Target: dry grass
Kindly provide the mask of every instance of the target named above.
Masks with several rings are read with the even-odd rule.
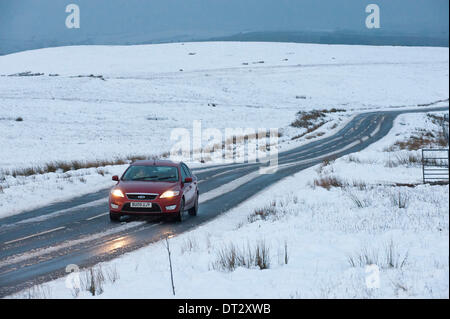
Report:
[[[403,209],[407,207],[409,200],[409,199],[408,195],[399,191],[396,193],[392,193],[390,196],[391,202],[393,206],[398,208]]]
[[[427,116],[431,121],[433,123],[438,125],[442,125],[443,122],[445,122],[445,120],[444,116],[437,115],[433,114],[427,114]]]
[[[279,131],[271,135],[271,130],[260,131],[256,131],[252,129],[248,129],[248,131],[237,129],[237,130],[226,135],[226,139],[221,141],[221,142],[206,146],[207,147],[192,150],[190,155],[195,158],[200,158],[201,156],[200,163],[205,163],[212,160],[212,154],[217,153],[221,153],[223,158],[231,155],[236,156],[239,152],[241,156],[244,156],[244,150],[237,151],[236,146],[243,146],[252,142],[258,144],[258,149],[262,151],[270,151],[271,146],[275,146],[277,144],[275,143],[270,144],[270,141],[264,138],[271,139],[276,136],[279,138],[283,136],[283,132]]]
[[[366,190],[368,187],[367,183],[363,181],[355,180],[353,180],[351,185],[356,188],[362,191],[362,190]]]
[[[345,109],[339,109],[333,108],[329,110],[326,109],[309,111],[301,111],[297,113],[297,119],[290,124],[293,127],[306,129],[306,131],[301,134],[295,136],[290,139],[293,140],[298,139],[316,130],[322,126],[327,122],[324,118],[326,117],[326,114],[340,112],[345,112]],[[310,139],[315,137],[324,135],[325,133],[321,132],[314,136],[308,136],[307,139]],[[337,125],[335,123],[334,129]]]
[[[283,215],[284,215],[283,211],[276,207],[276,203],[274,201],[273,203],[269,205],[262,208],[255,209],[253,213],[249,215],[247,219],[249,223],[252,223],[261,220],[277,220]]]
[[[429,148],[437,146],[440,147],[448,147],[448,141],[442,132],[436,133],[431,132],[427,131],[421,131],[416,134],[410,136],[407,140],[401,141],[397,141],[391,146],[385,149],[385,151],[390,152],[397,150],[408,150],[410,151],[419,150],[423,148]]]
[[[117,270],[116,264],[106,269],[106,278],[109,282],[113,284],[114,283],[121,278]]]
[[[186,239],[185,239],[182,244],[181,247],[181,253],[183,254],[186,252],[190,252],[198,249],[199,247],[199,245],[197,241],[194,237],[190,237]]]
[[[293,127],[300,128],[308,128],[314,125],[317,120],[326,116],[323,112],[316,110],[308,112],[306,112],[302,111],[297,113],[297,119],[291,123],[292,128]]]
[[[336,156],[329,156],[325,158],[324,158],[321,165],[322,165],[322,167],[328,166],[329,165],[335,162],[336,158]]]
[[[369,200],[358,197],[356,194],[349,192],[347,193],[352,202],[354,203],[356,207],[361,208],[369,207],[371,203]]]
[[[29,288],[24,291],[20,294],[20,298],[27,299],[50,299],[52,296],[52,292],[50,287],[46,285],[37,285]]]
[[[9,170],[4,170],[0,172],[0,174],[6,176],[8,175],[13,177],[24,176],[29,176],[48,173],[62,172],[63,173],[73,170],[92,168],[96,168],[108,166],[113,165],[121,165],[133,162],[139,160],[148,159],[148,156],[140,156],[135,155],[124,158],[120,158],[112,160],[104,160],[82,161],[75,160],[73,161],[59,161],[51,162],[41,166],[34,166],[25,168],[21,168]],[[107,171],[102,170],[98,170],[99,174],[103,175]]]
[[[358,158],[358,157],[353,154],[352,154],[348,156],[347,155],[346,160],[347,162],[351,162],[359,164],[363,162]]]
[[[99,168],[98,170],[97,168],[97,173],[102,176],[106,176],[104,175],[108,172],[103,169]]]
[[[93,296],[102,294],[104,290],[103,288],[105,280],[105,277],[103,272],[101,268],[95,269],[96,268],[92,268],[87,272],[85,274],[85,282],[86,284],[85,289],[90,292]]]
[[[307,130],[303,133],[295,136],[291,138],[291,140],[295,140],[300,138],[316,130],[325,124],[326,122],[324,122],[324,121],[307,128]],[[312,136],[311,138],[313,138]]]
[[[318,174],[322,174],[325,168],[331,164],[335,162],[336,158],[335,156],[330,156],[325,158],[324,158],[316,171],[317,171]],[[333,168],[331,168],[331,172],[333,172]]]
[[[258,268],[261,270],[270,268],[270,253],[269,248],[265,243],[265,241],[261,240],[256,243],[256,245],[252,246],[248,243],[246,248],[239,249],[237,246],[232,243],[218,251],[216,261],[212,264],[213,269],[224,271],[234,271],[237,267],[254,268]]]
[[[100,265],[98,265],[89,269],[80,275],[80,280],[81,290],[88,291],[92,296],[101,295],[104,291],[104,285],[108,282],[113,284],[119,280],[120,276],[115,265],[105,269]]]
[[[382,250],[374,248],[370,249],[366,248],[362,248],[361,251],[355,254],[348,257],[348,262],[351,267],[364,267],[368,265],[376,265],[383,269],[401,269],[407,264],[408,258],[408,252],[401,253],[396,245],[391,240]]]
[[[411,136],[409,140],[405,141],[399,141],[394,144],[396,146],[400,149],[415,150],[417,150],[428,147],[431,147],[436,144],[442,147],[443,147],[447,146],[447,142],[445,138],[443,137],[436,138],[428,137],[427,137],[423,135],[418,137],[414,136]]]
[[[314,110],[306,112],[305,111],[301,111],[297,113],[297,118],[293,123],[292,121],[291,126],[301,128],[307,128],[313,126],[318,119],[325,117],[327,113],[345,112],[345,110],[343,109],[339,109],[333,108],[329,110],[325,109],[319,110]]]
[[[345,186],[345,183],[341,180],[336,177],[332,176],[328,176],[324,177],[321,177],[317,179],[314,179],[314,186],[316,186],[324,188],[328,190],[329,190],[333,187],[341,187]]]
[[[416,166],[421,164],[422,160],[421,156],[413,154],[396,154],[394,158],[390,158],[386,161],[385,166],[390,168],[397,167],[401,165],[410,166]]]

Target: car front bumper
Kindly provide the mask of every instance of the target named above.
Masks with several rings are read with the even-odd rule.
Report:
[[[131,200],[124,198],[115,198],[109,197],[109,208],[111,212],[117,213],[125,215],[161,215],[175,213],[179,212],[180,202],[180,198],[162,199],[158,199],[146,201]],[[131,202],[145,202],[152,203],[152,208],[137,208],[131,207]]]

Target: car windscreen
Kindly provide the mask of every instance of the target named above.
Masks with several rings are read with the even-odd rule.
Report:
[[[135,166],[130,166],[122,178],[123,181],[167,181],[171,182],[178,181],[178,171],[177,167],[171,166],[141,166],[137,165]]]

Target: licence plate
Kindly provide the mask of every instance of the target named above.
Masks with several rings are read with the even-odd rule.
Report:
[[[152,203],[146,202],[131,202],[130,205],[130,207],[135,208],[150,208],[152,207]]]

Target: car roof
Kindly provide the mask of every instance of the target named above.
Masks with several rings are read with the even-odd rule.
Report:
[[[168,160],[161,160],[155,159],[157,160],[139,160],[132,163],[131,166],[169,166],[178,167],[180,164],[180,162],[175,162]]]

